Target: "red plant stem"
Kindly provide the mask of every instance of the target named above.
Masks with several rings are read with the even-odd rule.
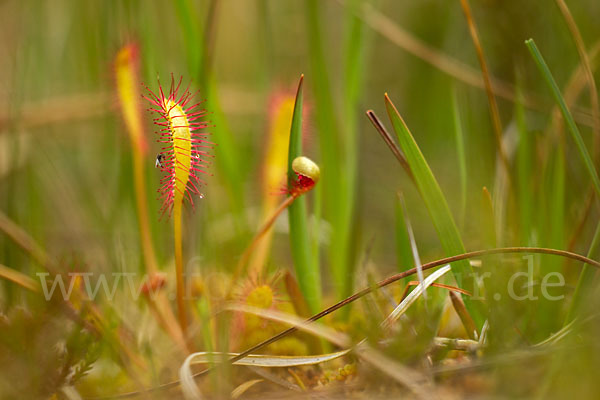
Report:
[[[175,251],[176,273],[176,293],[178,312],[179,323],[185,339],[188,340],[187,333],[187,317],[184,297],[185,293],[185,286],[183,266],[182,243],[181,225],[182,211],[182,200],[174,202],[174,237]]]
[[[240,258],[235,270],[231,281],[233,285],[241,274],[246,263],[254,250],[260,241],[272,226],[281,213],[292,204],[295,199],[300,196],[297,194],[292,194],[285,199],[273,213],[267,221],[263,225],[259,231],[255,235],[252,241]]]

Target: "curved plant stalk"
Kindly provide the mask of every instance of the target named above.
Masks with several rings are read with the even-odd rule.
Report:
[[[325,339],[345,349],[339,352],[321,356],[340,357],[351,351],[362,359],[398,381],[407,387],[421,398],[427,398],[415,382],[425,381],[424,376],[412,369],[406,367],[401,364],[386,357],[378,351],[373,349],[364,338],[354,345],[348,335],[319,324],[310,324],[298,317],[290,314],[243,305],[233,305],[229,309],[250,313],[265,318],[294,326],[301,330]],[[420,285],[402,302],[382,324],[384,328],[388,327],[388,322],[401,315],[423,292]],[[430,280],[427,284],[431,284],[434,280],[449,271],[450,267],[446,266],[445,268],[435,272],[436,278]],[[191,377],[186,374],[186,378]]]
[[[538,347],[542,347],[555,344],[569,334],[572,330],[575,321],[571,321],[563,326],[560,330],[554,333],[544,340],[531,346],[535,348]]]
[[[553,255],[586,263],[600,270],[600,262],[578,254],[562,250],[537,247],[506,247],[502,248],[480,250],[443,258],[421,265],[424,271],[458,261],[498,254],[517,254],[524,253]],[[299,322],[304,327],[357,300],[374,291],[412,275],[416,274],[417,268],[412,268],[384,279],[376,284],[365,288],[349,297],[327,308],[307,319]],[[299,326],[292,326],[287,329],[229,359],[229,363],[234,363],[274,342],[299,330]],[[112,399],[131,398],[159,391],[174,388],[181,382],[177,380],[144,390],[125,393],[108,397]],[[208,368],[191,376],[195,378],[205,375],[213,369]],[[487,330],[485,322],[479,342],[483,343],[484,334]],[[264,313],[263,308],[258,311]]]
[[[459,288],[455,286],[438,283],[432,283],[431,286],[434,287],[445,289],[451,294],[454,292],[460,293],[469,296],[473,295],[471,293],[463,289]],[[403,293],[399,299],[404,300],[407,296],[411,287],[413,286],[417,286],[421,285],[421,281],[413,280],[407,283]]]
[[[290,181],[290,185],[286,192],[289,196],[275,209],[273,213],[256,234],[240,258],[231,281],[232,285],[236,282],[253,252],[281,214],[289,207],[293,204],[295,200],[303,194],[313,189],[315,184],[318,182],[320,173],[318,166],[308,158],[301,156],[295,158],[292,162],[292,170],[296,177],[294,180]],[[251,270],[250,274],[257,274],[261,271]]]
[[[276,356],[257,354],[251,354],[236,362],[234,365],[267,368],[284,368],[314,365],[335,360],[348,354],[352,349],[347,349],[332,353],[307,356]],[[219,363],[228,358],[238,355],[238,353],[204,352],[197,352],[188,356],[179,371],[180,383],[186,399],[202,399],[198,386],[194,381],[191,364],[211,364],[215,362]],[[255,383],[258,381],[250,381]]]
[[[224,310],[248,313],[266,319],[295,327],[299,330],[324,339],[342,348],[349,347],[352,345],[352,339],[348,334],[341,332],[320,323],[314,323],[303,318],[286,312],[256,307],[245,304],[238,304],[234,303],[226,306]]]
[[[351,351],[362,359],[396,380],[411,390],[420,398],[427,398],[420,384],[427,381],[426,377],[416,371],[388,358],[370,346],[365,338],[352,346],[350,338],[345,334],[333,330],[324,326],[315,324],[308,324],[302,319],[290,314],[240,305],[234,305],[230,309],[251,313],[265,318],[295,326],[302,330],[328,340],[333,343],[347,349],[326,356],[340,357]],[[431,285],[438,279],[450,270],[450,266],[446,265],[430,275],[405,298],[400,303],[381,324],[382,329],[389,328],[425,291]]]
[[[330,353],[317,355],[303,356],[278,356],[259,354],[251,354],[236,362],[235,365],[265,367],[265,368],[282,367],[288,367],[313,365],[333,360],[349,353],[350,349]],[[209,364],[213,362],[219,362],[223,355],[230,357],[236,356],[240,353],[228,353],[224,354],[219,352],[198,352],[188,356],[193,358],[190,364]]]
[[[536,254],[545,254],[568,258],[582,262],[594,267],[600,269],[600,262],[578,254],[562,250],[537,247],[505,247],[501,248],[480,250],[443,258],[422,265],[423,271],[447,264],[459,261],[486,256],[500,254],[517,254],[521,253]],[[377,289],[381,288],[412,275],[416,274],[418,268],[413,268],[393,275],[379,282],[373,286],[370,286],[335,304],[305,320],[304,323],[308,323],[316,321],[329,314],[361,298]],[[239,354],[239,356],[231,358],[229,362],[234,362],[284,337],[297,331],[298,327],[291,327]],[[197,377],[209,371],[208,370],[196,374]],[[166,384],[162,386],[165,387],[171,384]]]
[[[277,207],[255,235],[249,245],[247,246],[239,260],[231,280],[231,285],[234,285],[237,280],[242,273],[244,268],[250,257],[266,235],[277,219],[283,212],[286,209],[293,203],[297,196],[289,196]],[[253,269],[249,272],[254,275],[260,275],[260,270]]]

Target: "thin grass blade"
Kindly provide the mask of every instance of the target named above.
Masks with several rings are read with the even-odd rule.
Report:
[[[321,297],[321,290],[320,273],[312,254],[312,248],[309,236],[306,198],[302,195],[290,205],[288,210],[291,248],[294,266],[300,288],[312,313],[316,312],[320,309]],[[303,98],[303,76],[302,74],[298,87],[295,103],[290,133],[288,157],[288,182],[295,178],[295,173],[292,168],[292,163],[295,158],[302,155],[302,120]]]
[[[398,270],[403,271],[413,265],[413,261],[410,238],[407,229],[405,213],[399,198],[397,198],[395,210],[396,219],[395,223],[396,233],[395,237],[396,241],[396,249],[398,265]]]
[[[591,267],[589,264],[584,264],[569,308],[565,322],[565,327],[575,319],[577,313],[582,306],[584,301],[589,295],[593,289],[594,285],[594,279],[597,273],[596,269]],[[598,253],[598,249],[600,248],[600,222],[597,226],[592,242],[588,251],[588,258],[591,258]]]
[[[305,4],[311,72],[314,79],[313,91],[316,108],[320,111],[315,114],[316,122],[319,127],[319,140],[321,159],[323,167],[322,171],[321,186],[323,205],[323,216],[328,220],[336,234],[332,236],[328,251],[328,258],[330,267],[334,280],[337,297],[341,299],[349,294],[352,282],[350,271],[351,267],[348,255],[350,248],[349,244],[351,224],[351,215],[354,207],[352,199],[348,196],[354,196],[352,181],[356,173],[351,169],[347,171],[347,167],[353,168],[351,155],[350,164],[346,163],[342,153],[345,149],[339,144],[353,146],[354,138],[342,136],[336,111],[329,71],[328,53],[324,47],[323,34],[322,2],[318,0],[305,0]]]
[[[465,249],[445,198],[430,168],[410,131],[390,99],[386,93],[385,98],[387,111],[398,140],[399,145],[409,165],[418,189],[428,210],[438,234],[440,241],[447,256],[464,253]],[[472,292],[473,288],[473,271],[468,261],[462,261],[455,264],[453,271],[458,286]],[[478,327],[482,325],[484,318],[482,313],[467,296],[464,300],[469,312],[473,317]]]
[[[421,285],[417,286],[414,290],[410,292],[402,302],[394,309],[382,323],[382,327],[388,327],[396,321],[397,321],[400,316],[405,313],[408,308],[424,293],[426,289],[434,283],[438,279],[451,270],[450,264],[443,267],[435,271],[422,281]]]
[[[195,352],[186,358],[179,371],[179,377],[181,385],[181,389],[183,393],[186,400],[200,400],[204,397],[201,394],[200,390],[194,381],[193,374],[191,368],[191,364],[195,357]]]
[[[327,326],[303,319],[292,314],[269,309],[264,309],[243,304],[231,304],[226,307],[227,310],[252,314],[263,318],[292,326],[295,330],[299,330],[324,339],[342,348],[350,347],[352,342],[350,337],[344,333],[335,330]]]
[[[549,68],[538,49],[533,39],[529,39],[524,42],[529,50],[541,73],[549,87],[560,109],[572,138],[576,145],[580,155],[589,174],[597,194],[600,199],[600,179],[596,170],[594,164],[572,115]]]
[[[533,169],[533,162],[535,159],[532,149],[534,145],[532,135],[528,130],[525,115],[525,110],[523,102],[523,97],[518,79],[515,106],[516,123],[519,136],[517,154],[517,194],[519,213],[520,241],[524,245],[528,245],[531,234],[533,219],[533,197],[532,193]]]
[[[457,156],[458,160],[460,183],[460,208],[459,223],[461,227],[464,225],[467,205],[467,168],[464,138],[464,134],[461,115],[460,114],[456,90],[454,88],[452,95],[452,99],[453,117]]]
[[[399,196],[399,200],[404,218],[409,241],[411,253],[413,258],[414,264],[417,269],[417,274],[422,290],[424,288],[423,284],[424,278],[422,268],[422,264],[420,258],[416,242],[410,221],[408,217],[408,213],[406,207],[402,194],[400,192]],[[426,292],[423,290],[423,295],[426,300],[427,298]]]
[[[263,382],[263,379],[254,379],[245,382],[236,387],[231,393],[231,397],[232,399],[236,399],[243,395],[245,392],[253,386],[261,382]]]
[[[334,360],[343,356],[349,353],[351,349],[344,350],[331,353],[317,355],[303,356],[277,356],[257,354],[251,354],[246,356],[240,360],[233,363],[234,365],[251,366],[269,368],[295,367],[302,366],[313,365]],[[239,355],[238,353],[202,352],[198,352],[193,354],[190,364],[209,364],[216,360],[218,362],[224,359],[223,355],[229,358]]]
[[[572,138],[576,145],[589,175],[597,195],[600,199],[600,179],[591,157],[586,147],[582,137],[570,111],[550,70],[533,39],[528,39],[525,43],[544,78],[549,86],[562,114]],[[569,323],[574,317],[575,312],[584,297],[588,294],[590,285],[595,271],[589,270],[588,265],[584,265],[584,269],[582,270],[568,315],[565,323]],[[600,232],[600,224],[599,224],[590,247],[590,256],[594,253],[598,245]]]

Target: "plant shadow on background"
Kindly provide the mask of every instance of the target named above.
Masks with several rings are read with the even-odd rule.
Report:
[[[596,376],[600,363],[597,274],[600,239],[600,110],[596,80],[600,45],[596,1],[513,2],[342,0],[248,1],[218,0],[155,2],[7,1],[0,4],[0,320],[0,398],[13,399],[176,398],[279,398],[283,396],[450,398],[467,397],[598,398],[600,387]]]

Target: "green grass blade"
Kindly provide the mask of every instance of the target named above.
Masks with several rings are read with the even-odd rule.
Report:
[[[423,199],[432,219],[445,253],[449,256],[464,253],[465,249],[445,198],[432,172],[414,138],[393,103],[386,94],[385,99],[387,112],[397,135],[399,144],[413,173],[417,187]],[[453,264],[453,273],[459,287],[472,291],[473,270],[467,260]],[[481,327],[484,321],[484,316],[468,297],[464,297],[465,306],[474,319],[478,327]]]
[[[482,241],[487,248],[492,248],[497,247],[496,224],[492,196],[488,189],[484,186],[482,190],[482,212],[480,220]]]
[[[531,235],[533,220],[533,190],[532,186],[533,178],[533,161],[535,158],[533,151],[533,142],[532,133],[528,132],[525,115],[525,110],[523,102],[523,95],[520,89],[520,85],[517,83],[517,93],[515,105],[515,110],[516,122],[519,138],[517,153],[517,182],[519,215],[520,241],[522,245],[528,245]]]
[[[290,237],[292,254],[295,270],[300,288],[312,313],[319,312],[321,299],[321,285],[319,268],[314,262],[308,228],[307,208],[305,196],[300,196],[288,207]],[[288,157],[288,182],[295,178],[295,174],[292,168],[292,161],[302,154],[302,120],[303,98],[303,75],[299,83],[294,108],[290,133]]]
[[[567,317],[564,323],[565,326],[574,320],[578,311],[580,311],[583,302],[589,295],[593,289],[595,276],[597,272],[596,269],[587,264],[584,264],[581,274],[574,293],[572,301],[567,314]],[[593,258],[600,247],[600,224],[599,222],[594,235],[587,256],[589,258]]]
[[[592,160],[577,126],[555,81],[547,65],[533,39],[528,39],[525,43],[552,92],[553,95],[560,109],[569,131],[579,151],[581,157],[588,172],[597,195],[600,197],[600,180]],[[580,275],[579,279],[565,323],[569,323],[574,317],[576,312],[587,295],[589,294],[591,282],[595,272],[585,265]],[[591,254],[595,252],[598,245],[600,232],[597,229],[591,246],[589,250]],[[562,158],[562,162],[564,166],[564,152]]]
[[[590,155],[587,149],[571,113],[568,108],[559,88],[550,71],[546,63],[538,49],[533,39],[527,39],[525,43],[545,80],[550,88],[555,99],[560,109],[569,131],[579,151],[581,157],[589,174],[597,194],[600,198],[600,180]]]
[[[339,145],[353,139],[340,136],[332,91],[332,87],[329,76],[327,54],[323,46],[322,11],[321,2],[317,0],[306,0],[306,17],[310,54],[311,70],[314,81],[313,90],[315,102],[315,108],[319,110],[315,115],[316,122],[319,128],[319,141],[322,166],[321,184],[324,218],[328,220],[334,233],[331,238],[327,256],[334,281],[338,300],[349,294],[352,280],[349,272],[350,266],[348,254],[351,224],[350,220],[353,207],[348,196],[355,196],[351,191],[350,180],[355,179],[352,170],[347,171],[342,155],[344,148]]]
[[[411,249],[412,256],[414,265],[417,269],[417,276],[421,286],[423,286],[424,276],[423,277],[422,265],[418,251],[418,249],[412,228],[404,200],[401,192],[398,197],[399,197],[400,206],[402,207],[405,222]],[[427,294],[423,292],[423,297],[427,300]]]
[[[230,193],[230,198],[235,212],[238,216],[242,216],[244,206],[244,197],[243,184],[244,178],[242,174],[243,169],[240,166],[245,158],[238,149],[224,112],[220,104],[217,87],[215,79],[211,77],[207,83],[205,95],[207,102],[207,111],[212,112],[211,121],[214,125],[211,129],[212,139],[217,145],[214,150],[216,164],[225,177],[224,180]],[[242,217],[239,220],[245,219]]]
[[[455,133],[457,154],[459,166],[459,172],[461,193],[460,200],[460,216],[459,221],[461,227],[463,226],[465,217],[467,200],[467,174],[466,157],[464,141],[464,134],[462,126],[462,121],[460,113],[456,91],[453,89],[452,100],[454,129]]]
[[[176,0],[173,3],[181,28],[184,39],[190,70],[193,72],[197,71],[199,66],[202,52],[202,38],[201,31],[198,24],[194,23],[195,19],[194,16],[197,15],[194,6],[190,0]]]
[[[401,272],[413,266],[413,259],[410,240],[407,228],[406,217],[399,197],[397,197],[395,204],[396,213],[395,211],[396,218],[395,222],[396,234],[395,238],[396,240],[396,248],[398,268]]]

